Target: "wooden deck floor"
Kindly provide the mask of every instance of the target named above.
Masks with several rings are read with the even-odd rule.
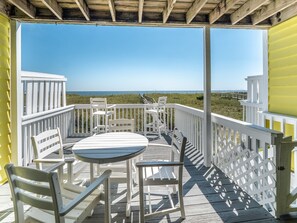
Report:
[[[148,222],[183,222],[188,223],[211,222],[215,223],[220,222],[253,222],[257,223],[274,222],[278,222],[263,208],[248,195],[244,192],[219,170],[215,167],[207,168],[203,167],[203,157],[193,147],[188,146],[186,150],[186,159],[183,179],[184,189],[184,198],[186,213],[186,220],[179,219],[179,212],[162,217],[154,219]],[[112,222],[116,223],[125,222],[138,222],[138,190],[136,186],[132,203],[132,212],[130,218],[125,218],[125,204],[126,200],[125,195],[126,191],[125,184],[112,184]],[[12,222],[14,218],[13,213],[12,205],[9,194],[9,186],[6,184],[0,187],[0,222]],[[166,156],[166,152],[162,149],[155,147],[150,147],[144,154],[144,159],[157,159]],[[168,197],[158,195],[163,189],[159,187],[154,189],[155,196],[153,201],[156,207],[166,206],[168,203]],[[99,204],[92,217],[88,218],[85,222],[103,222],[103,206]],[[161,141],[166,143],[167,138]]]

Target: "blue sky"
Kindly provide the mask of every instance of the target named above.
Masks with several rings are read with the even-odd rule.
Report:
[[[137,27],[116,27],[84,25],[22,24],[22,70],[59,74],[65,75],[68,79],[67,84],[67,90],[96,91],[102,91],[173,90],[203,90],[203,37],[202,29],[194,28],[159,28]],[[211,29],[212,51],[212,90],[229,90],[246,89],[245,76],[262,74],[262,30]]]

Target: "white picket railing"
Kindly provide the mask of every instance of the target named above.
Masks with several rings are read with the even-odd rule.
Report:
[[[259,75],[255,76],[249,76],[246,78],[247,84],[247,99],[245,100],[241,100],[240,102],[243,107],[243,120],[250,123],[258,125],[260,121],[258,113],[259,111],[263,111],[264,107],[263,100],[264,93],[263,91],[265,88],[263,78],[265,77],[262,75]]]
[[[21,85],[23,93],[23,110],[22,115],[28,115],[57,108],[66,106],[66,83],[67,79],[63,76],[50,74],[31,72],[21,71]]]
[[[31,140],[31,137],[49,129],[53,129],[59,127],[60,129],[61,135],[63,139],[67,138],[67,137],[72,135],[73,126],[74,120],[74,105],[69,105],[71,106],[67,106],[60,108],[52,109],[48,111],[45,111],[34,114],[23,116],[22,121],[22,149],[19,153],[23,161],[23,165],[27,165],[31,163],[33,159],[33,152]]]
[[[203,110],[201,110],[186,106],[178,104],[175,104],[175,127],[176,127],[187,137],[188,141],[192,145],[202,154],[203,154],[202,145],[202,133],[203,117],[204,113]]]
[[[116,104],[115,109],[116,114],[111,118],[118,119],[135,119],[135,131],[140,133],[144,133],[144,125],[143,120],[145,105],[143,104]],[[74,113],[75,121],[74,119],[73,132],[74,136],[87,136],[91,134],[90,129],[90,104],[76,104],[74,109],[75,109]],[[166,124],[169,130],[173,129],[174,106],[174,105],[170,104],[166,104]],[[152,120],[147,120],[150,121]]]
[[[276,212],[276,168],[277,164],[276,153],[276,145],[279,145],[282,138],[282,133],[267,129],[220,115],[212,114],[212,149],[212,160],[213,164],[220,168],[225,174],[262,205],[273,214]],[[203,154],[202,145],[202,133],[203,111],[198,109],[175,104],[175,126],[181,130],[188,139],[188,140],[199,152]]]
[[[284,133],[285,136],[292,136],[292,140],[297,140],[297,119],[296,117],[279,114],[268,112],[259,112],[260,122],[261,126],[264,126],[268,128],[273,129],[275,128],[276,123],[278,123],[280,128],[279,130]],[[291,187],[292,189],[297,187],[297,178],[296,174],[297,162],[297,146],[293,151],[292,155],[294,158],[292,159],[293,161],[291,168],[290,168],[292,172],[291,177]],[[265,126],[268,124],[269,122],[269,126]]]
[[[264,207],[274,215],[276,211],[276,168],[277,164],[276,153],[276,145],[281,143],[275,139],[282,139],[282,133],[267,129],[244,122],[235,120],[224,116],[214,114],[212,115],[213,133],[213,163],[218,167],[231,179]]]
[[[289,155],[291,151],[289,147],[296,144],[282,144],[283,134],[275,131],[264,128],[216,114],[212,114],[212,140],[212,163],[222,170],[225,174],[262,205],[273,214],[284,213],[288,210],[293,210],[280,195],[285,194],[292,197],[289,203],[293,202],[297,197],[297,191],[290,192],[287,186],[291,179]],[[33,156],[31,141],[30,137],[46,130],[59,127],[63,139],[72,136],[87,136],[91,135],[90,126],[90,104],[82,104],[66,106],[66,89],[65,84],[66,78],[62,76],[27,72],[22,72],[23,107],[22,126],[22,147],[19,153],[25,166],[32,162]],[[203,158],[203,139],[202,135],[204,114],[202,110],[178,104],[166,104],[166,122],[168,130],[178,127],[188,139],[188,143],[192,145],[191,151],[196,150],[201,154],[199,161]],[[294,125],[294,137],[297,138],[297,118],[290,117],[267,113],[259,113],[263,108],[261,88],[263,83],[262,76],[247,77],[248,85],[248,91],[247,100],[241,102],[244,107],[244,117],[247,121],[264,126],[269,119],[271,126],[276,121],[281,122],[281,131],[286,132],[286,124]],[[118,119],[127,118],[135,120],[136,132],[144,133],[144,104],[116,104],[115,109],[115,114],[112,118]],[[295,152],[295,161],[297,161],[297,152]],[[293,185],[292,190],[297,186]]]

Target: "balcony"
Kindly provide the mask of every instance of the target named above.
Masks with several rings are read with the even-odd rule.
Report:
[[[282,133],[216,114],[211,114],[211,135],[205,136],[203,131],[204,111],[179,104],[166,104],[166,122],[169,132],[175,127],[181,130],[188,139],[184,177],[184,193],[186,209],[186,222],[232,222],[277,221],[273,218],[293,208],[287,202],[284,193],[292,195],[291,204],[296,198],[296,193],[290,191],[290,164],[287,160],[294,145],[288,141],[284,143]],[[59,76],[48,76],[42,79],[40,75],[27,73],[22,79],[22,84],[24,92],[24,101],[22,115],[22,126],[20,146],[17,156],[23,166],[32,165],[33,153],[30,137],[48,129],[59,127],[64,141],[68,141],[90,136],[90,104],[82,104],[66,105],[65,88],[66,78]],[[126,219],[124,206],[125,200],[125,186],[120,184],[112,184],[112,222],[138,222],[138,191],[134,193],[131,218]],[[136,122],[136,132],[142,134],[144,130],[144,104],[117,104],[115,118],[133,118]],[[12,204],[9,197],[9,189],[6,183],[0,190],[1,201],[0,220],[4,222],[13,222]],[[210,168],[203,167],[204,154],[203,143],[206,137],[211,137],[211,158],[212,164]],[[144,153],[144,158],[156,158],[163,155],[156,147]],[[173,214],[159,219],[155,219],[155,222],[179,222],[178,215]],[[102,221],[100,213],[104,210],[99,205],[92,217],[85,222]],[[167,199],[162,197],[161,202],[154,201],[158,205],[166,205]],[[165,143],[168,136],[164,135],[160,142]]]

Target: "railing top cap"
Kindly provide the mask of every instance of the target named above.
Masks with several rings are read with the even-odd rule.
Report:
[[[263,75],[255,75],[251,76],[248,76],[244,79],[247,80],[254,79],[258,79],[263,77]]]
[[[53,74],[37,72],[25,71],[21,71],[21,76],[22,80],[24,78],[39,79],[50,80],[56,80],[65,81],[68,80],[64,77],[66,76]]]

